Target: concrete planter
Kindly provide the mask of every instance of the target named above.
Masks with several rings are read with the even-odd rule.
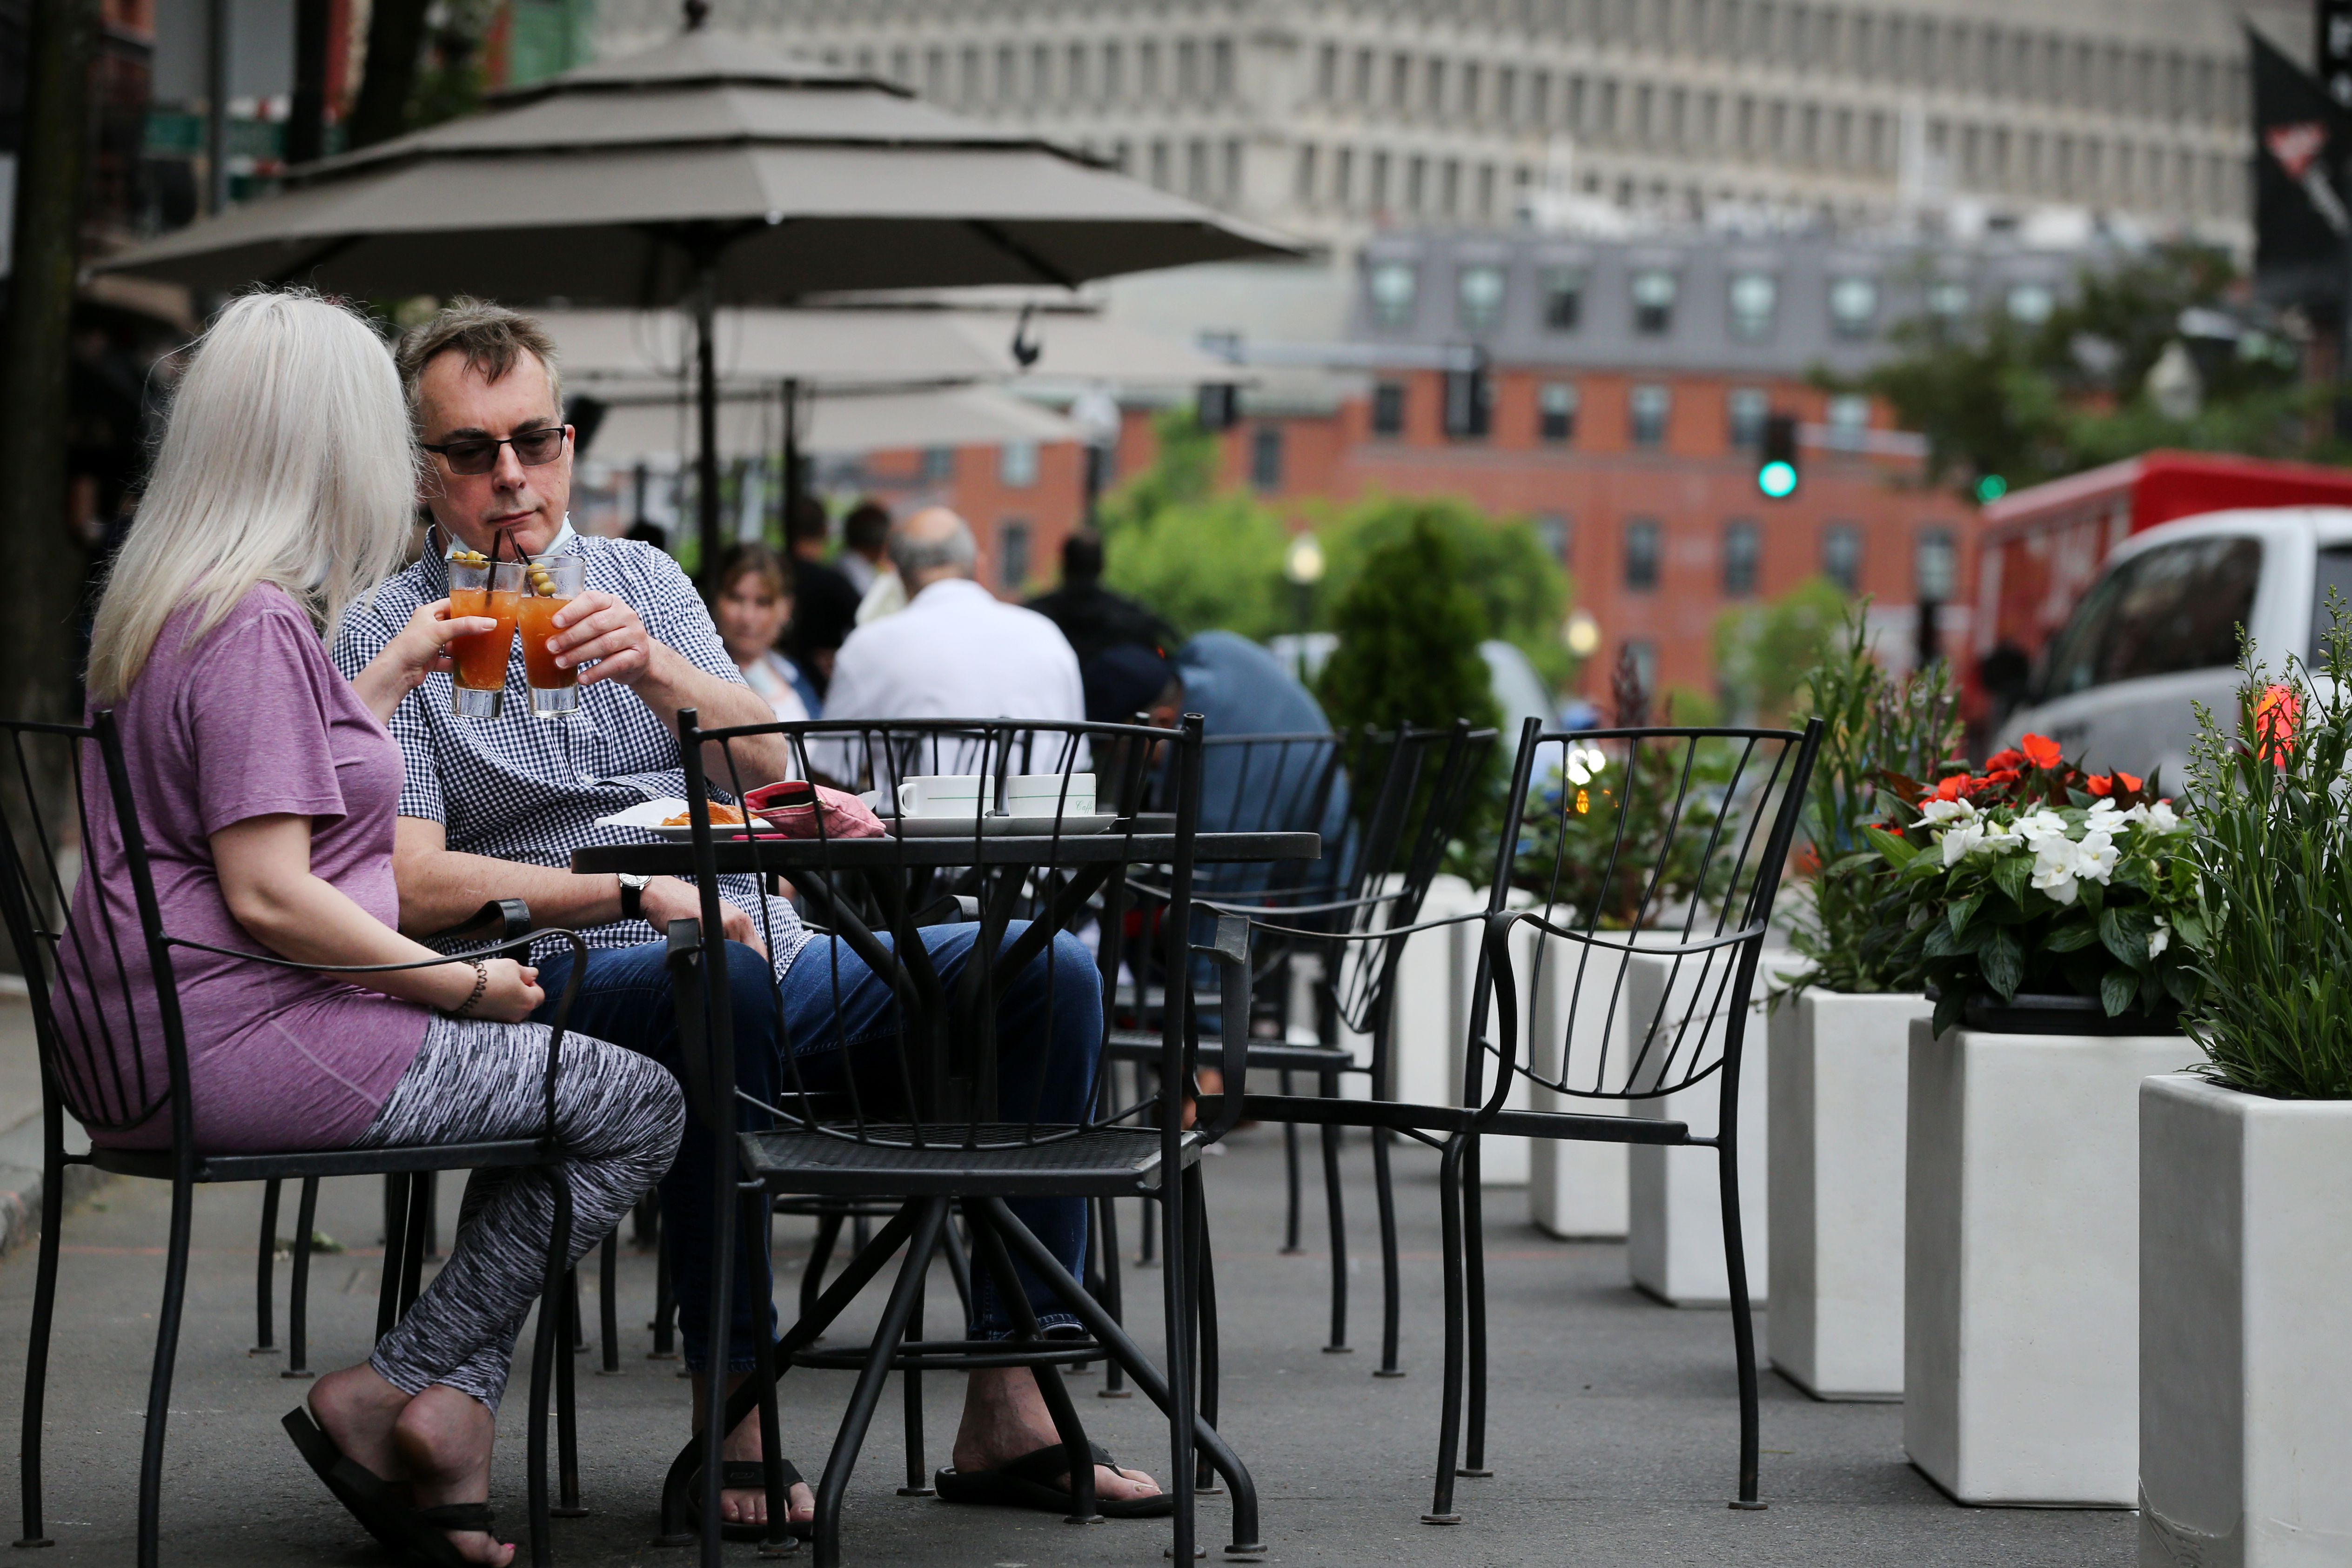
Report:
[[[1847,994],[1810,988],[1772,1008],[1768,1032],[1768,1213],[1770,1238],[1767,1349],[1772,1365],[1804,1392],[1824,1401],[1901,1399],[1904,1384],[1904,1196],[1906,1095],[1911,1022],[1928,1016],[1931,1005],[1918,994]]]
[[[2281,1101],[2219,1088],[2193,1075],[2150,1078],[2139,1087],[2139,1563],[2146,1568],[2319,1568],[2352,1561],[2352,1101]]]
[[[1721,1306],[1730,1299],[1724,1251],[1717,1156],[1711,1149],[1633,1145],[1629,1151],[1628,1263],[1633,1284],[1671,1306]],[[1790,966],[1792,954],[1767,948],[1760,959],[1746,1041],[1738,1103],[1740,1145],[1737,1163],[1748,1289],[1752,1302],[1763,1303],[1769,1273],[1769,1225],[1765,1203],[1768,1138],[1762,994],[1773,971]],[[1626,959],[1627,1028],[1636,1037],[1655,1015],[1670,983],[1680,993],[1699,984],[1700,963],[1685,960],[1677,976],[1673,959],[1635,952]],[[1629,1102],[1633,1116],[1686,1122],[1695,1135],[1712,1136],[1717,1131],[1720,1083],[1712,1077],[1680,1093]],[[1719,1018],[1710,1025],[1709,1052],[1724,1027]],[[1678,1017],[1684,998],[1678,994],[1671,1017]]]
[[[1937,1039],[1920,1020],[1912,1025],[1909,1054],[1905,1248],[1905,1448],[1918,1468],[1958,1501],[1974,1504],[2133,1507],[2138,1465],[2139,1080],[2181,1068],[2195,1053],[2186,1037],[1994,1034],[1957,1027]]]

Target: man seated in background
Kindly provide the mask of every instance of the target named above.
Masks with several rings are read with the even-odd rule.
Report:
[[[831,564],[845,577],[861,596],[870,592],[878,577],[887,569],[886,552],[893,519],[886,506],[870,497],[859,500],[843,518],[842,550]]]
[[[821,500],[803,492],[792,498],[787,506],[786,531],[795,588],[795,610],[780,646],[815,683],[820,698],[825,698],[836,653],[855,625],[860,593],[846,575],[824,559],[830,538],[830,521]]]
[[[1101,584],[1105,553],[1099,535],[1082,531],[1067,536],[1062,547],[1062,586],[1030,602],[1029,607],[1052,621],[1062,632],[1079,660],[1089,721],[1127,723],[1138,710],[1154,709],[1160,690],[1175,674],[1172,668],[1159,669],[1180,640],[1173,628],[1148,607]]]
[[[938,506],[919,511],[895,529],[887,551],[910,598],[906,610],[857,628],[840,647],[826,700],[826,719],[886,721],[949,718],[1016,718],[1057,722],[1080,722],[1087,716],[1077,657],[1052,622],[1030,610],[1001,602],[977,581],[978,546],[969,524],[952,510]]]

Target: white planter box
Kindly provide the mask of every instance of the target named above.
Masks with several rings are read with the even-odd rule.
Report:
[[[2133,1507],[2138,1458],[2138,1080],[2182,1067],[2195,1053],[2186,1037],[2000,1035],[1955,1028],[1937,1040],[1924,1020],[1912,1025],[1909,1064],[1905,1242],[1905,1449],[1922,1472],[1962,1503]]]
[[[1724,1254],[1718,1156],[1712,1149],[1635,1144],[1629,1149],[1628,1263],[1633,1285],[1672,1306],[1720,1306],[1729,1302],[1729,1288]],[[1737,1165],[1748,1291],[1753,1303],[1765,1301],[1769,1262],[1765,1194],[1768,1138],[1763,1004],[1767,975],[1791,965],[1792,954],[1769,948],[1762,953],[1747,1028],[1738,1102],[1739,1141]],[[1678,994],[1668,1022],[1679,1019],[1684,993],[1700,984],[1702,964],[1686,959],[1676,977],[1674,960],[1634,952],[1626,960],[1627,1038],[1637,1039],[1655,1015],[1671,977]],[[1631,1115],[1685,1122],[1695,1135],[1712,1136],[1717,1131],[1720,1079],[1713,1076],[1677,1094],[1630,1102]],[[1719,1018],[1710,1025],[1706,1051],[1714,1052],[1725,1024]],[[1707,983],[1710,993],[1723,973],[1719,961]]]
[[[1904,1367],[1903,1274],[1906,1089],[1911,1022],[1931,1011],[1920,994],[1843,994],[1811,987],[1771,1010],[1769,1029],[1768,1214],[1770,1248],[1766,1350],[1774,1367],[1809,1394],[1826,1400],[1889,1400],[1902,1397]]]
[[[2352,1101],[2285,1101],[2237,1093],[2187,1074],[2147,1079],[2139,1089],[2139,1398],[2140,1563],[2144,1568],[2335,1568],[2352,1560]]]

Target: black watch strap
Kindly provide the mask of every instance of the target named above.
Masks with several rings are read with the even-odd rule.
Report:
[[[642,891],[647,879],[623,874],[618,876],[621,917],[625,920],[641,920]]]

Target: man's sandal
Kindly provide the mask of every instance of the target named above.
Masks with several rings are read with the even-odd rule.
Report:
[[[765,1464],[758,1460],[722,1460],[720,1481],[723,1490],[766,1490]],[[769,1524],[721,1521],[721,1539],[736,1542],[763,1542],[770,1537]],[[792,1460],[780,1460],[785,1505],[789,1516],[791,1489],[804,1482]],[[702,1495],[703,1473],[697,1469],[688,1479],[688,1495],[698,1518]],[[787,1519],[787,1533],[802,1540],[813,1539],[814,1520],[793,1521]]]
[[[1033,1451],[993,1470],[965,1473],[947,1467],[934,1474],[935,1489],[941,1500],[952,1503],[1027,1509],[1067,1515],[1075,1500],[1068,1484],[1066,1448],[1058,1444]],[[1163,1518],[1173,1513],[1176,1500],[1170,1493],[1133,1499],[1097,1498],[1097,1509],[1107,1519]],[[1098,1443],[1089,1443],[1093,1462],[1125,1476],[1108,1450]]]
[[[418,1509],[409,1506],[386,1481],[346,1456],[302,1406],[286,1415],[281,1423],[306,1461],[346,1510],[383,1545],[407,1561],[436,1568],[474,1568],[449,1539],[446,1531],[491,1531],[496,1516],[487,1503],[461,1503]]]

